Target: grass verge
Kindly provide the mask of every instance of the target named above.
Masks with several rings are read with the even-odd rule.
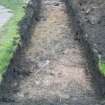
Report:
[[[0,5],[2,5],[12,10],[13,14],[13,15],[10,19],[0,30],[0,79],[2,75],[6,70],[13,55],[14,50],[15,51],[20,40],[20,36],[18,32],[18,23],[22,18],[25,14],[23,7],[25,4],[25,0],[0,0]]]
[[[105,63],[102,63],[100,60],[99,62],[99,69],[101,73],[101,74],[105,76]]]

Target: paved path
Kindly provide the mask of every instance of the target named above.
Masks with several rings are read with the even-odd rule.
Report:
[[[99,104],[98,103],[98,98],[94,88],[92,87],[93,83],[91,81],[91,76],[89,72],[89,68],[88,68],[86,59],[84,56],[83,48],[80,47],[78,42],[74,40],[74,36],[75,34],[72,29],[72,23],[67,14],[65,4],[59,0],[40,0],[42,1],[41,12],[40,17],[41,17],[36,27],[32,29],[34,30],[29,46],[23,51],[21,51],[19,56],[17,58],[14,65],[13,66],[10,74],[7,74],[7,76],[2,85],[0,95],[2,101],[9,102],[21,102],[21,104],[19,105],[101,105]],[[15,105],[17,104],[13,103],[10,105]]]
[[[10,16],[11,18],[13,14],[12,14],[10,9],[5,8],[5,7],[0,5],[0,29],[10,18]]]

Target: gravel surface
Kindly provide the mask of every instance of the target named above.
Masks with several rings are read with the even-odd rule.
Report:
[[[0,29],[10,18],[10,16],[11,18],[13,14],[12,14],[11,10],[4,7],[5,6],[0,5]]]
[[[72,21],[73,20],[68,17],[65,5],[65,3],[60,1],[61,0],[41,0],[41,10],[40,17],[38,20],[38,24],[34,27],[33,28],[33,33],[31,38],[28,47],[20,51],[14,62],[14,63],[8,72],[7,72],[5,77],[1,85],[0,93],[0,97],[1,101],[6,103],[1,103],[1,105],[55,105],[100,105],[99,103],[99,99],[97,91],[96,92],[97,88],[92,79],[92,77],[89,72],[91,70],[88,66],[88,64],[84,55],[84,50],[74,38],[75,33],[72,28]]]

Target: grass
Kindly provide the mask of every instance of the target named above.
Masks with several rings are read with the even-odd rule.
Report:
[[[100,60],[99,65],[99,69],[103,76],[104,75],[105,77],[105,63],[102,63]]]
[[[18,22],[21,20],[25,13],[23,7],[25,4],[23,0],[0,0],[0,5],[2,5],[12,10],[13,14],[13,15],[10,19],[3,27],[3,28],[0,29],[0,75],[1,75],[5,72],[13,55],[13,53],[16,49],[17,45],[18,44],[20,40],[20,36],[18,32]],[[0,77],[1,79],[1,76]]]

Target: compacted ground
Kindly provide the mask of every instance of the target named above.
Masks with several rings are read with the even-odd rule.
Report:
[[[1,5],[0,6],[0,28],[8,21],[13,14],[12,13],[10,10]]]
[[[19,103],[22,105],[56,105],[100,105],[99,103],[99,99],[96,86],[94,81],[90,79],[93,79],[89,72],[90,70],[86,59],[84,55],[84,51],[82,47],[80,46],[78,41],[74,40],[75,33],[73,30],[72,23],[72,19],[67,15],[65,3],[59,0],[41,0],[41,10],[40,17],[37,19],[38,21],[37,25],[33,27],[33,32],[28,46],[20,51],[19,54],[14,61],[14,63],[7,72],[1,85],[0,93],[0,97],[1,105],[8,105],[19,105]]]

